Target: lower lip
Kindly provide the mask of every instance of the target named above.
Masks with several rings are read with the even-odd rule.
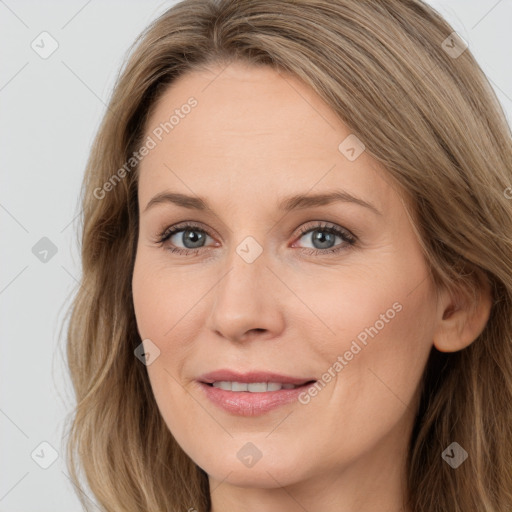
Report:
[[[200,382],[200,386],[208,398],[215,404],[230,413],[242,416],[256,416],[261,415],[284,405],[297,401],[300,394],[306,391],[315,383],[311,383],[292,389],[282,389],[278,391],[264,392],[255,393],[249,392],[236,392],[223,390],[204,383]]]

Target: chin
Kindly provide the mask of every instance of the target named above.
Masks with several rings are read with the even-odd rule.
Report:
[[[290,457],[290,452],[283,448],[283,453],[278,450],[265,450],[263,439],[259,444],[256,440],[252,446],[250,441],[246,443],[235,442],[236,448],[233,456],[226,456],[232,449],[227,449],[221,452],[210,453],[207,460],[204,456],[203,451],[199,458],[194,460],[209,476],[217,481],[248,488],[276,488],[293,484],[305,478],[304,470],[304,462]],[[255,448],[256,443],[261,447],[260,457]]]

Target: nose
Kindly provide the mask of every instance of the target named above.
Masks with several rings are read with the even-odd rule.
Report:
[[[283,299],[286,288],[269,267],[265,251],[255,260],[249,263],[234,251],[227,264],[223,276],[212,291],[214,297],[210,316],[207,322],[207,327],[217,335],[228,340],[238,342],[247,341],[251,339],[269,339],[278,335],[284,329],[284,320]]]

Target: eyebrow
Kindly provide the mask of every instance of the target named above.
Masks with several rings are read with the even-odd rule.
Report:
[[[374,205],[343,190],[337,190],[328,193],[308,194],[300,194],[281,199],[277,206],[279,210],[286,211],[297,210],[327,205],[336,202],[342,202],[353,203],[369,209],[378,215],[383,215]],[[163,192],[154,196],[145,207],[144,212],[157,204],[170,203],[189,209],[202,210],[210,210],[206,199],[196,196],[191,196],[180,193],[168,192]]]

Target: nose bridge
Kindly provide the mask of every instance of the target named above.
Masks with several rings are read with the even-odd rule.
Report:
[[[238,245],[234,247],[226,261],[226,271],[213,291],[214,297],[210,319],[210,328],[228,339],[241,339],[248,330],[274,330],[279,329],[280,313],[275,290],[277,283],[271,283],[277,279],[267,267],[269,262],[267,254],[260,243],[254,237],[246,236]]]
[[[222,289],[242,298],[243,292],[248,289],[254,289],[257,283],[262,284],[263,275],[270,271],[265,267],[270,263],[268,249],[264,250],[265,236],[264,230],[260,229],[257,234],[252,229],[253,235],[246,234],[252,230],[241,230],[232,230],[233,239],[230,245],[230,249],[225,261],[227,274],[219,285]],[[239,234],[245,231],[245,235],[241,236]]]
[[[253,241],[245,239],[232,250],[226,263],[227,273],[220,283],[216,291],[216,303],[217,307],[224,307],[228,306],[233,310],[232,316],[240,315],[249,307],[253,309],[258,306],[259,301],[258,297],[263,291],[266,280],[264,274],[270,271],[266,268],[267,262],[267,257],[263,253],[263,247],[253,239]],[[237,304],[240,306],[240,310],[232,307]]]

